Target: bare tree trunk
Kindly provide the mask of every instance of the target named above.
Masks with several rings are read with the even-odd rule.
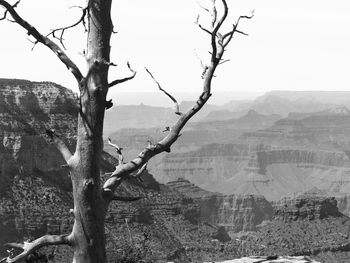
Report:
[[[110,16],[111,0],[89,1],[88,12],[88,29],[87,50],[86,57],[88,65],[88,75],[80,82],[81,100],[81,108],[78,121],[78,134],[77,147],[71,164],[74,202],[74,210],[75,220],[72,233],[73,237],[72,245],[74,250],[74,258],[73,262],[80,263],[107,263],[105,247],[105,242],[104,223],[107,206],[107,202],[103,198],[101,193],[100,176],[100,164],[103,147],[103,143],[102,138],[106,96],[108,89],[108,63],[110,59],[110,38],[112,31],[112,22]]]

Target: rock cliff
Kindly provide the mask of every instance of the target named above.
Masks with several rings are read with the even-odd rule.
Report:
[[[22,80],[7,80],[1,79],[0,84],[0,156],[1,163],[0,186],[0,258],[6,255],[2,245],[6,242],[22,241],[31,238],[35,238],[47,233],[52,234],[62,234],[71,231],[73,217],[69,212],[73,205],[70,180],[61,155],[55,148],[47,143],[44,135],[47,128],[53,129],[65,139],[70,147],[74,148],[77,111],[75,95],[70,91],[54,83],[31,82]],[[156,182],[151,174],[147,173],[142,174],[144,181],[143,185],[136,181],[125,182],[117,189],[120,195],[142,196],[143,199],[132,204],[128,204],[117,202],[112,205],[106,221],[107,244],[110,260],[118,260],[129,247],[143,247],[148,262],[165,261],[179,259],[183,262],[187,262],[189,256],[199,251],[203,258],[217,250],[211,239],[225,237],[221,228],[212,224],[205,224],[201,219],[198,205],[182,194]],[[113,171],[116,160],[105,152],[102,163],[102,172]],[[56,250],[60,262],[70,262],[70,249]],[[130,245],[130,238],[134,240]],[[218,260],[221,256],[215,256]]]
[[[75,140],[75,133],[74,133],[77,111],[75,95],[61,86],[48,82],[31,82],[23,80],[14,80],[0,79],[0,138],[2,142],[0,146],[1,176],[0,195],[5,193],[8,189],[9,183],[13,178],[15,174],[31,173],[38,170],[47,172],[55,170],[62,171],[61,166],[64,161],[56,149],[52,146],[47,144],[45,136],[45,129],[53,129],[64,138],[67,140],[68,144],[73,145]]]
[[[205,220],[219,225],[225,227],[225,229],[232,232],[251,231],[255,231],[257,226],[266,220],[270,220],[273,215],[273,210],[272,206],[263,196],[243,195],[229,195],[215,196],[195,199],[195,202],[199,204],[200,208],[201,217]]]
[[[350,189],[350,161],[348,155],[343,151],[334,150],[332,151],[316,149],[275,147],[270,145],[258,144],[214,144],[206,145],[197,150],[181,153],[168,154],[158,163],[151,167],[153,173],[159,181],[164,182],[173,181],[180,177],[187,179],[205,190],[229,194],[244,194],[263,195],[269,200],[278,200],[286,195],[293,196],[309,190],[315,187],[326,191],[327,195],[344,196]]]
[[[206,191],[187,180],[180,178],[178,179],[167,183],[166,186],[176,191],[180,192],[187,197],[193,199],[193,202],[199,206],[199,213],[202,220],[224,227],[228,231],[234,232],[249,231],[255,231],[257,226],[266,220],[270,220],[274,214],[272,205],[263,196],[243,195],[224,195],[217,193]]]
[[[274,204],[274,219],[278,220],[289,221],[305,219],[310,220],[327,218],[328,217],[344,217],[344,215],[340,213],[337,204],[337,200],[333,197],[329,198],[329,197],[306,195],[302,195],[295,199],[289,199],[285,198],[279,201]]]

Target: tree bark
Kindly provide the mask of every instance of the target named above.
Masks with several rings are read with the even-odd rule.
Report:
[[[88,74],[80,83],[80,91],[81,95],[80,100],[81,107],[78,120],[77,143],[76,151],[72,158],[71,167],[71,175],[73,187],[74,207],[75,220],[72,233],[73,234],[72,243],[74,251],[74,257],[73,262],[78,263],[103,263],[107,262],[105,246],[104,220],[108,203],[104,199],[101,193],[100,174],[100,164],[103,147],[102,135],[106,96],[108,89],[108,72],[110,56],[110,39],[112,31],[112,22],[110,16],[111,0],[96,0],[88,2],[88,22],[87,51],[86,56],[88,67]]]

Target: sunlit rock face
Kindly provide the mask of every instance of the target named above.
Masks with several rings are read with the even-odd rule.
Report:
[[[22,80],[14,80],[0,79],[0,137],[1,141],[0,150],[1,161],[0,165],[2,178],[13,175],[15,173],[30,173],[37,169],[41,171],[47,171],[57,168],[59,170],[63,160],[57,150],[52,146],[48,144],[45,135],[45,129],[53,129],[71,145],[74,144],[77,112],[77,108],[75,96],[72,92],[56,84],[48,82],[33,82]]]

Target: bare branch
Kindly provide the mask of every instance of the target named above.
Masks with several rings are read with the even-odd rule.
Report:
[[[220,65],[230,61],[230,59],[225,59],[227,60],[223,60],[218,64]]]
[[[118,84],[120,84],[124,82],[128,81],[132,79],[136,76],[136,71],[134,71],[131,67],[129,62],[127,62],[127,65],[129,69],[132,73],[132,75],[128,77],[121,79],[119,79],[115,80],[108,84],[108,87],[112,87]]]
[[[115,66],[116,68],[117,64],[113,63],[114,62],[107,61],[103,59],[98,61],[96,61],[102,64],[104,64],[110,67],[111,66]]]
[[[211,26],[213,30],[215,27],[215,25],[217,21],[217,13],[216,4],[216,0],[212,0],[212,19]]]
[[[10,5],[7,1],[1,0],[0,1],[0,5],[4,7],[8,13],[10,13],[15,22],[27,30],[27,34],[32,36],[39,42],[43,44],[53,51],[56,55],[65,65],[72,73],[78,82],[78,83],[81,81],[83,77],[79,69],[69,57],[63,52],[61,48],[47,37],[46,37],[39,33],[37,29],[31,25],[20,16],[19,15],[16,11],[14,6]]]
[[[7,9],[6,9],[2,18],[0,18],[0,21],[6,19],[8,11]],[[12,8],[16,8],[20,2],[22,0],[18,0],[13,6],[12,4]],[[8,18],[8,21],[12,22],[16,22],[15,21],[9,20]]]
[[[123,162],[124,158],[122,152],[122,151],[124,148],[112,143],[111,139],[109,137],[108,139],[108,144],[114,148],[115,148],[116,151],[118,155],[118,165],[121,165]]]
[[[108,144],[114,148],[115,148],[116,152],[120,155],[122,154],[121,151],[121,150],[125,149],[124,148],[112,143],[111,139],[109,137],[108,139]]]
[[[63,38],[65,31],[65,30],[70,29],[76,26],[81,23],[83,24],[84,30],[86,33],[87,31],[87,29],[85,21],[85,17],[87,13],[88,7],[84,8],[79,7],[82,9],[82,15],[78,21],[69,26],[58,28],[53,30],[48,34],[45,36],[47,37],[51,35],[58,40],[59,40],[63,48],[66,49],[64,44],[63,41],[64,40]],[[60,30],[60,34],[58,38],[55,33],[59,32]]]
[[[215,71],[218,65],[229,61],[222,59],[225,49],[223,42],[225,35],[220,35],[219,30],[227,17],[228,11],[228,7],[225,0],[220,0],[223,3],[224,9],[223,13],[218,20],[216,8],[213,8],[212,23],[214,26],[212,31],[210,31],[211,37],[211,45],[212,49],[211,54],[211,59],[203,73],[203,90],[196,102],[187,112],[183,113],[173,126],[169,127],[169,131],[163,139],[156,143],[150,145],[138,154],[138,156],[131,161],[118,166],[109,179],[103,184],[103,191],[112,193],[121,183],[125,179],[130,177],[130,174],[140,170],[152,157],[163,152],[169,152],[172,145],[181,135],[181,131],[186,124],[205,104],[211,96],[211,83],[212,79],[215,75]],[[146,70],[156,83],[161,91],[162,91],[177,104],[177,101],[168,93],[163,89],[150,72],[146,68]],[[230,41],[232,37],[230,32],[227,37]],[[216,1],[212,0],[215,5]]]
[[[201,66],[203,70],[201,75],[202,79],[203,79],[205,75],[207,70],[208,70],[208,66],[205,64],[203,62],[200,58],[196,51],[194,50],[196,56],[200,62]]]
[[[199,7],[208,12],[209,13],[210,12],[208,8],[206,8],[199,3],[201,2],[196,1]]]
[[[196,20],[195,23],[196,24],[197,24],[199,28],[210,35],[212,35],[212,32],[204,27],[199,23],[199,20],[200,16],[198,15]]]
[[[170,127],[168,126],[167,125],[164,129],[163,131],[162,129],[162,132],[166,132],[170,131]]]
[[[161,91],[165,94],[174,102],[175,106],[175,114],[179,115],[183,115],[182,114],[179,110],[179,106],[177,101],[173,96],[163,89],[159,83],[154,77],[150,71],[145,67],[146,72],[148,73],[157,85],[160,91]]]
[[[148,163],[146,162],[136,173],[132,174],[131,174],[127,177],[131,178],[135,178],[141,181],[141,182],[143,181],[140,176],[142,175],[142,174],[147,168]]]
[[[70,158],[71,160],[72,155],[70,151],[66,145],[63,141],[54,131],[55,130],[46,130],[46,134],[50,139],[53,144],[55,144],[56,147],[60,152],[67,163],[69,163]]]
[[[24,242],[23,244],[13,243],[9,243],[5,244],[6,247],[19,249],[23,250],[23,252],[16,256],[12,258],[8,257],[6,261],[8,263],[13,263],[22,260],[32,253],[39,249],[40,248],[45,246],[56,245],[71,245],[70,236],[68,235],[45,235],[33,241],[29,242]]]
[[[224,35],[223,34],[222,40],[223,38],[223,46],[226,47],[228,45],[232,38],[234,33],[236,32],[247,36],[248,34],[245,33],[237,29],[239,25],[241,19],[250,19],[254,17],[254,11],[253,9],[250,16],[240,16],[235,24],[233,24],[233,28],[232,31],[229,32]]]

